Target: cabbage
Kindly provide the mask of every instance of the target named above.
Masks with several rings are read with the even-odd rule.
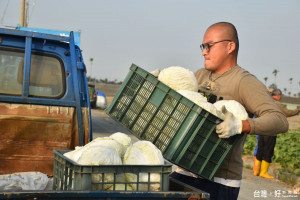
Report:
[[[212,103],[208,102],[207,103],[207,98],[205,97],[201,94],[197,92],[185,90],[180,90],[176,92],[180,93],[183,96],[190,100],[201,107],[202,108],[203,108],[209,112],[222,119],[224,119],[224,115],[219,111],[216,108]]]
[[[116,140],[110,137],[99,137],[95,139],[86,145],[85,144],[85,149],[86,147],[99,146],[109,146],[113,148],[117,151],[121,158],[123,154],[123,145]]]
[[[122,161],[117,151],[111,147],[107,146],[91,146],[84,151],[78,161],[79,164],[93,166],[93,165],[97,166],[102,165],[122,165]],[[98,174],[92,174],[92,181],[93,185],[92,190],[101,190],[102,188],[101,184],[95,184],[98,183],[102,183],[102,174],[100,173]],[[112,173],[105,173],[104,176],[104,184],[103,189],[107,189],[113,185],[111,184],[105,184],[105,182],[113,182],[114,180],[114,174]]]
[[[83,165],[121,165],[122,163],[122,161],[117,151],[113,148],[109,146],[92,146],[83,151],[82,154],[78,160],[77,163]]]
[[[180,90],[176,92],[180,93],[183,96],[189,99],[195,103],[198,104],[199,101],[202,101],[207,102],[207,98],[205,97],[200,93],[192,91],[186,90]]]
[[[77,162],[81,155],[84,150],[84,146],[79,146],[75,147],[75,150],[65,153],[64,156],[65,156],[70,159],[76,162]]]
[[[122,150],[121,157],[124,157],[124,155],[127,149],[132,143],[131,139],[127,134],[119,132],[118,132],[116,133],[115,133],[109,136],[111,138],[115,140],[122,145]]]
[[[80,158],[83,152],[84,152],[90,148],[90,147],[99,146],[108,146],[113,148],[118,152],[120,157],[122,156],[122,152],[123,150],[122,145],[115,140],[109,137],[98,137],[84,146],[82,147],[75,147],[75,150],[66,153],[63,155],[76,162],[80,159]]]
[[[126,180],[125,178],[125,174],[123,173],[119,173],[121,174],[116,174],[116,181],[117,183],[115,185],[115,190],[113,186],[112,186],[106,190],[112,190],[119,191],[117,190],[126,191],[124,190],[128,191],[132,191],[132,187],[128,184],[125,184]],[[125,186],[127,185],[127,187],[125,190]]]
[[[164,164],[164,159],[160,150],[154,145],[151,142],[147,141],[138,141],[129,147],[126,152],[124,157],[123,164],[126,165],[160,165]],[[139,173],[139,181],[138,179],[139,185],[139,191],[147,191],[148,189],[148,173]],[[159,173],[151,173],[150,176],[150,182],[160,182],[157,184],[151,184],[150,187],[150,191],[158,191],[160,188],[160,184],[161,177]],[[137,175],[135,174],[129,173],[125,173],[126,180],[129,182],[137,182]],[[137,190],[137,184],[131,184],[131,186],[133,190]],[[141,182],[145,182],[145,184],[140,183]]]
[[[222,112],[222,106],[225,105],[226,109],[230,112],[237,118],[241,120],[246,120],[248,118],[248,114],[243,106],[238,102],[234,100],[221,100],[214,103],[214,105],[218,111]]]
[[[158,80],[162,82],[168,86],[176,91],[179,90],[183,90],[198,91],[198,83],[196,78],[193,72],[188,69],[178,66],[173,66],[166,68],[161,71],[158,76]]]

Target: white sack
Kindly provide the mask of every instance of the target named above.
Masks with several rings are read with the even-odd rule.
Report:
[[[45,174],[38,172],[19,172],[21,173],[8,174],[4,175],[0,175],[0,190],[15,190],[13,191],[22,190],[45,190],[46,187],[48,183],[49,179],[46,174]]]

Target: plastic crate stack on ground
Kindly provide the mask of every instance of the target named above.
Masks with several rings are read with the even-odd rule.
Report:
[[[220,139],[215,131],[216,125],[221,122],[221,119],[195,104],[161,82],[151,74],[136,65],[132,64],[129,72],[120,88],[117,92],[110,106],[106,109],[106,113],[113,119],[121,124],[133,134],[140,139],[150,141],[162,151],[164,158],[173,163],[206,179],[212,180],[216,172],[241,135],[237,135],[226,139]]]
[[[149,165],[145,166],[141,165],[104,165],[92,166],[80,165],[64,156],[63,154],[70,151],[68,150],[54,150],[54,165],[53,188],[55,190],[84,190],[101,191],[105,190],[122,191],[169,191],[169,175],[172,168],[172,164],[166,161],[164,165]],[[125,180],[125,172],[134,177],[130,182]]]

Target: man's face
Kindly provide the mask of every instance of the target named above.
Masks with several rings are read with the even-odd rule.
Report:
[[[272,97],[275,101],[279,101],[281,99],[281,95],[277,94],[279,95],[273,95]]]
[[[202,44],[208,43],[208,44],[212,43],[212,47],[211,45],[208,52],[205,48],[202,52],[203,57],[204,55],[205,63],[205,68],[208,70],[218,74],[218,71],[221,70],[228,55],[227,49],[226,47],[228,43],[228,41],[221,42],[213,44],[214,42],[223,41],[221,40],[225,40],[229,39],[225,37],[222,30],[218,27],[210,27],[206,32],[203,38],[203,40]]]

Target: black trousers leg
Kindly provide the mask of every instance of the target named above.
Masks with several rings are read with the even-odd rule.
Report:
[[[175,172],[173,172],[170,176],[182,182],[192,186],[206,192],[210,194],[210,199],[213,200],[237,200],[240,188],[231,187],[227,186],[217,183],[204,179],[200,178],[196,178],[188,176],[183,175]]]
[[[261,161],[264,160],[270,163],[272,162],[272,158],[274,154],[274,149],[276,144],[276,140],[277,136],[264,136],[260,135],[259,138],[258,143],[258,147],[257,152],[256,159]]]

